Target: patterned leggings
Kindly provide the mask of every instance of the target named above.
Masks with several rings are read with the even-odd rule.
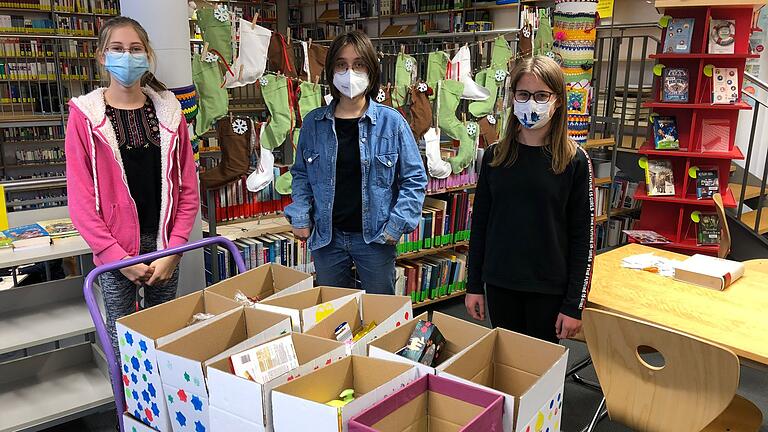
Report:
[[[107,325],[117,359],[120,359],[116,332],[115,320],[130,314],[136,312],[136,302],[139,289],[118,270],[104,273],[99,276],[99,284],[103,294],[106,313]],[[144,307],[146,308],[166,302],[175,298],[178,284],[178,267],[165,285],[152,287],[143,284],[144,298]],[[140,239],[140,254],[145,254],[156,250],[156,234],[146,234],[142,233]]]

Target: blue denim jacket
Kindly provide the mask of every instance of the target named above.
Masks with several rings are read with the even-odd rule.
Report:
[[[396,110],[369,99],[368,108],[359,122],[359,139],[362,180],[362,193],[363,237],[366,243],[385,243],[385,232],[395,240],[416,228],[420,219],[427,181],[426,172],[414,136],[402,115]],[[286,216],[294,228],[313,228],[308,244],[312,251],[330,244],[332,233],[332,216],[336,181],[335,171],[338,143],[335,132],[334,101],[331,105],[318,108],[306,115],[301,130],[294,164],[291,169],[292,177],[292,203],[285,210]]]

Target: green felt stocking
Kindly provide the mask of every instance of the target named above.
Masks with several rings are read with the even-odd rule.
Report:
[[[512,57],[512,51],[509,45],[503,36],[499,36],[494,43],[491,56],[491,69],[499,69],[508,70],[508,65],[509,61]]]
[[[543,9],[539,9],[539,16],[540,26],[535,35],[534,42],[534,55],[547,55],[552,56],[554,39],[553,38],[553,34],[548,14],[548,9],[541,8]]]
[[[301,82],[300,87],[299,110],[303,120],[312,110],[321,106],[322,96],[322,90],[320,86],[309,82]],[[275,186],[276,191],[282,195],[290,195],[292,192],[291,183],[292,185],[292,174],[288,171],[276,178]],[[293,142],[298,143],[300,129],[295,129]],[[296,155],[294,150],[294,161]]]
[[[438,118],[438,122],[440,130],[453,139],[461,140],[463,130],[466,134],[465,126],[456,118],[456,110],[458,106],[464,90],[464,84],[458,81],[452,80],[443,80],[438,82],[438,100],[437,104]]]
[[[498,86],[497,75],[500,77],[503,72],[502,83],[506,76],[506,69],[497,74],[496,70],[492,68],[488,68],[481,71],[475,76],[475,80],[477,83],[482,85],[489,91],[490,95],[486,100],[473,102],[469,104],[469,112],[475,117],[482,117],[492,113],[496,102]]]
[[[460,144],[457,155],[448,159],[454,174],[458,174],[471,164],[476,152],[476,145],[479,128],[477,123],[471,122],[468,125],[460,124],[461,128],[458,132]],[[474,126],[473,135],[469,135],[468,128],[470,125]]]
[[[450,60],[448,55],[442,51],[437,51],[429,54],[427,68],[426,81],[430,88],[432,88],[433,92],[429,99],[434,100],[436,96],[436,91],[433,90],[436,88],[437,82],[445,79],[447,66]]]
[[[223,78],[216,61],[211,62],[201,61],[199,54],[194,54],[192,61],[192,69],[193,81],[196,87],[199,111],[196,117],[195,129],[195,133],[198,137],[209,130],[215,121],[227,115],[228,109],[228,94],[226,89],[222,88]]]
[[[202,32],[203,41],[208,43],[209,50],[214,49],[220,53],[228,64],[232,64],[232,24],[229,18],[229,13],[223,4],[215,9],[207,7],[203,7],[197,11],[198,24]]]
[[[260,79],[260,83],[263,97],[270,113],[271,118],[265,129],[261,144],[266,149],[271,150],[278,147],[283,144],[287,137],[289,132],[293,126],[292,121],[293,116],[292,109],[289,103],[288,82],[285,76],[278,76],[270,74],[264,76]]]
[[[395,87],[392,93],[392,97],[393,107],[399,108],[405,105],[410,86],[411,86],[416,76],[416,62],[414,58],[401,52],[397,57],[395,75]]]

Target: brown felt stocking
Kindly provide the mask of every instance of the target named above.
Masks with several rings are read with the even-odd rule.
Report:
[[[281,72],[285,75],[292,78],[297,78],[296,62],[294,53],[292,49],[290,49],[283,35],[277,32],[273,32],[270,41],[268,49],[268,63],[269,71],[276,73]]]
[[[478,122],[480,130],[481,135],[485,141],[486,145],[490,145],[498,141],[498,135],[496,123],[496,119],[493,115],[489,115],[479,119]],[[491,123],[491,118],[493,119],[493,123]]]
[[[433,115],[430,103],[427,94],[427,84],[423,82],[411,87],[411,95],[410,116],[409,123],[416,139],[421,139],[426,132],[432,127],[433,121]]]
[[[378,103],[391,107],[393,106],[391,96],[391,85],[389,84],[385,86],[381,85],[378,93],[375,99]]]
[[[204,188],[217,188],[237,179],[248,172],[250,162],[252,125],[248,118],[226,117],[219,120],[216,125],[217,137],[222,153],[221,161],[217,166],[202,173],[200,177]]]
[[[323,77],[323,70],[325,66],[328,48],[318,44],[311,44],[308,49],[308,56],[310,72],[311,76],[307,80],[314,82],[316,77]]]

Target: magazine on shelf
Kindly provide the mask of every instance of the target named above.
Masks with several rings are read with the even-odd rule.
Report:
[[[654,146],[656,150],[676,150],[680,148],[679,135],[675,117],[671,116],[656,116],[653,120]]]
[[[648,196],[671,196],[675,195],[675,187],[673,169],[671,161],[663,159],[659,160],[648,160],[646,171],[646,176],[647,192]]]
[[[46,246],[50,244],[51,239],[47,231],[43,227],[38,224],[31,224],[27,225],[16,227],[3,231],[4,236],[12,240],[14,249],[31,248],[31,247]]]
[[[696,173],[696,191],[697,199],[711,199],[714,194],[719,192],[719,170],[715,167],[711,168],[700,168]]]
[[[721,233],[719,216],[715,213],[702,213],[699,218],[699,221],[697,225],[697,245],[701,246],[708,245],[719,245],[720,241]]]
[[[634,240],[641,244],[667,244],[671,241],[659,233],[651,230],[624,230],[623,233]]]
[[[693,33],[694,23],[695,22],[694,18],[674,18],[671,21],[667,29],[667,33],[664,43],[664,53],[686,54],[691,52],[691,41]]]
[[[70,218],[66,218],[62,219],[57,219],[37,222],[53,239],[70,237],[79,235]]]
[[[738,102],[740,89],[739,85],[738,70],[737,68],[723,68],[717,67],[713,69],[713,75],[712,104],[733,104]]]
[[[719,19],[711,19],[708,37],[708,52],[711,54],[733,54],[735,47],[735,35],[736,31],[735,20]]]
[[[682,68],[665,68],[663,75],[662,97],[661,101],[669,103],[687,103],[689,99],[689,70]]]

